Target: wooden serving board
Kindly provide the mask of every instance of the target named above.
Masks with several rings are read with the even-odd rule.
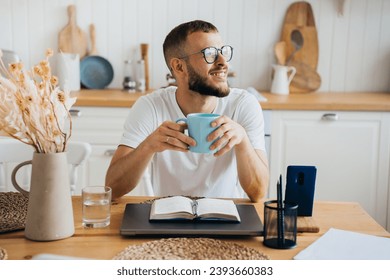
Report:
[[[297,219],[297,231],[300,232],[307,232],[318,233],[320,230],[319,226],[318,226],[313,218],[314,217],[309,217],[299,216]]]
[[[68,11],[69,21],[67,25],[59,32],[58,41],[58,48],[60,52],[66,53],[70,53],[79,54],[81,60],[87,53],[88,43],[86,34],[77,26],[76,21],[76,10],[75,5],[68,5]]]
[[[294,45],[291,40],[291,34],[293,30],[297,30],[301,32],[303,39],[303,43],[302,48],[295,53],[290,62],[289,65],[294,65],[297,69],[296,78],[291,81],[290,88],[290,92],[310,92],[319,88],[321,80],[317,72],[317,67],[319,54],[317,30],[316,29],[314,15],[310,3],[302,1],[300,2],[296,2],[290,5],[286,13],[282,29],[281,37],[280,41],[286,41],[286,56],[288,59],[295,49]],[[296,65],[304,66],[302,67],[296,67]],[[312,85],[316,85],[314,89]],[[313,70],[316,73],[312,73]],[[307,75],[308,72],[311,75]],[[316,79],[313,82],[312,79]]]

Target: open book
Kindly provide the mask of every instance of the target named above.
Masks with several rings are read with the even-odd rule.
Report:
[[[230,221],[240,222],[241,220],[235,204],[232,200],[228,200],[207,198],[203,198],[195,200],[182,196],[172,196],[174,197],[162,198],[154,201],[151,207],[150,220],[161,220],[184,219],[191,220],[196,219]]]

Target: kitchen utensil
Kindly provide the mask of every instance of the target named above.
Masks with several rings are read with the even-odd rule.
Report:
[[[280,41],[286,41],[286,51],[287,57],[290,57],[291,55],[296,49],[291,37],[294,30],[299,30],[302,36],[303,42],[304,42],[300,50],[295,53],[288,64],[293,66],[291,62],[292,61],[306,65],[313,71],[317,71],[318,58],[319,54],[318,47],[318,39],[312,7],[309,2],[300,1],[291,4],[287,10],[282,28],[282,31]],[[313,91],[313,87],[309,88],[294,86],[294,79],[290,85],[290,93],[308,92]],[[304,73],[301,73],[301,68],[297,68],[297,72],[294,78],[295,80],[302,76],[305,81]]]
[[[66,88],[72,91],[76,91],[80,90],[80,61],[79,54],[69,53],[58,53],[56,56],[57,74],[59,81],[59,87],[63,90]]]
[[[87,44],[88,46],[86,34],[77,26],[76,21],[76,10],[75,5],[68,5],[68,13],[69,21],[67,25],[60,31],[58,39],[58,47],[60,52],[67,53],[72,53],[79,54],[81,60],[87,53]]]
[[[289,86],[296,73],[296,69],[294,67],[290,66],[277,65],[273,65],[274,74],[272,83],[271,88],[271,93],[280,94],[285,94],[283,95],[289,94]]]
[[[106,87],[110,84],[113,79],[114,73],[112,65],[104,58],[99,56],[87,56],[81,61],[80,66],[80,76],[81,84],[85,87],[91,89],[102,89]]]
[[[302,62],[291,60],[288,65],[296,68],[296,73],[290,84],[290,92],[295,92],[306,93],[316,91],[321,85],[321,78],[319,74],[313,69],[308,65]]]
[[[150,83],[149,78],[149,57],[148,53],[149,45],[145,43],[142,43],[141,46],[141,58],[144,62],[145,72],[145,89],[148,90],[149,90]]]
[[[94,55],[98,55],[98,53],[96,47],[96,35],[95,26],[94,24],[90,24],[90,34],[91,44],[91,48],[88,54],[88,55],[92,56]]]
[[[81,83],[84,87],[92,89],[102,89],[106,87],[110,84],[113,79],[114,75],[113,67],[109,61],[103,57],[97,55],[96,45],[95,38],[96,40],[95,28],[94,24],[91,24],[90,27],[91,49],[90,53],[94,53],[95,55],[86,56],[85,58],[81,60],[80,67],[80,77]]]
[[[296,53],[298,51],[302,48],[304,41],[303,37],[300,31],[296,29],[292,31],[291,36],[291,41],[295,49],[290,55],[287,60],[287,64],[288,64]]]
[[[315,24],[314,15],[310,3],[302,1],[291,4],[288,9],[286,13],[282,29],[282,32],[280,41],[285,41],[286,43],[287,52],[288,56],[295,50],[291,37],[293,30],[298,30],[300,31],[304,41],[304,44],[299,52],[294,55],[294,59],[298,61],[303,62],[310,66],[316,70],[318,61],[318,39],[317,32]]]
[[[280,41],[276,43],[274,47],[275,56],[276,56],[278,64],[283,65],[287,64],[286,63],[286,42],[284,41]]]

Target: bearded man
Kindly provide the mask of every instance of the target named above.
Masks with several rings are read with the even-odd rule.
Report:
[[[264,197],[268,188],[269,172],[264,137],[264,121],[261,107],[256,98],[244,90],[228,87],[228,62],[233,58],[233,48],[229,45],[224,44],[217,28],[212,23],[196,20],[176,26],[167,36],[163,44],[164,57],[168,67],[176,81],[177,85],[157,90],[138,99],[131,109],[125,123],[123,136],[109,166],[106,176],[106,185],[111,187],[113,198],[117,198],[129,192],[136,187],[146,170],[150,168],[153,195],[162,196],[183,195],[187,196],[225,198],[249,197],[254,203]],[[189,146],[196,146],[196,141],[186,133],[187,124],[175,122],[180,119],[192,113],[212,113],[221,115],[210,124],[217,129],[208,135],[207,140],[214,141],[210,148],[216,153],[194,153],[189,151]]]

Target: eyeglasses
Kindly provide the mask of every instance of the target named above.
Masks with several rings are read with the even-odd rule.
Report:
[[[183,59],[195,54],[202,53],[204,59],[208,64],[212,64],[217,60],[219,53],[225,58],[226,62],[228,62],[232,59],[233,53],[233,49],[230,45],[226,45],[219,48],[221,49],[214,47],[209,47],[205,48],[198,52],[194,53],[181,57],[179,59]]]

